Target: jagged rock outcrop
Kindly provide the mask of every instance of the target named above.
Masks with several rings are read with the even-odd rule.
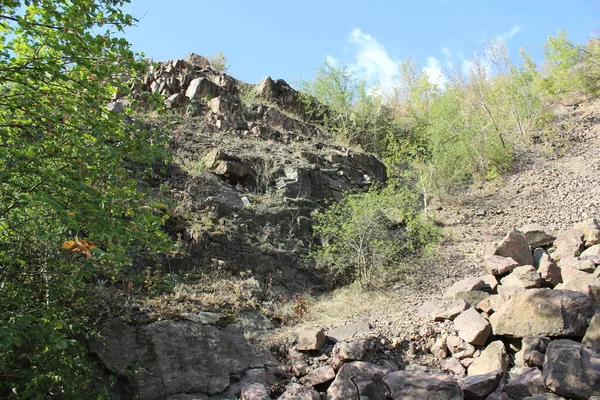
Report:
[[[91,342],[90,349],[98,355],[106,367],[119,376],[127,376],[129,386],[143,399],[163,399],[171,396],[194,393],[206,396],[220,395],[228,389],[248,371],[260,369],[265,377],[265,363],[254,354],[251,346],[244,337],[242,329],[237,325],[231,325],[224,327],[187,321],[160,321],[145,325],[134,327],[114,319],[107,322],[101,329],[101,337]],[[260,382],[251,382],[266,384],[266,378]],[[257,379],[262,380],[259,373]]]

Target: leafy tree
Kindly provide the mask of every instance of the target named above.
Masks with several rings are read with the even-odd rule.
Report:
[[[336,134],[342,139],[353,145],[359,145],[367,151],[382,154],[385,148],[385,140],[391,124],[391,115],[388,108],[384,105],[381,96],[369,91],[365,82],[356,79],[345,65],[338,68],[326,62],[317,69],[316,76],[312,80],[300,82],[301,89],[311,98],[315,98],[322,102],[325,106],[318,119],[325,121],[326,128]]]
[[[126,0],[8,0],[0,4],[0,395],[21,398],[93,398],[97,389],[92,368],[81,342],[88,333],[85,312],[89,303],[85,285],[100,279],[110,282],[117,280],[123,268],[139,255],[168,248],[169,240],[160,230],[162,220],[146,197],[142,178],[151,172],[153,162],[164,155],[166,142],[163,136],[139,128],[140,123],[126,120],[123,115],[109,112],[106,107],[115,97],[128,92],[128,78],[141,71],[142,65],[132,53],[126,40],[114,35],[133,22],[132,17],[120,11]]]
[[[208,58],[210,64],[214,70],[220,73],[227,73],[230,67],[227,59],[222,51],[219,51],[216,55]]]
[[[396,269],[408,258],[413,257],[423,251],[427,245],[436,241],[438,234],[436,229],[418,215],[418,200],[412,191],[391,186],[381,190],[374,188],[367,192],[347,195],[339,202],[332,204],[327,210],[314,214],[316,222],[315,233],[322,243],[313,253],[318,266],[329,270],[342,282],[350,282],[357,281],[364,288],[375,284],[379,271]]]

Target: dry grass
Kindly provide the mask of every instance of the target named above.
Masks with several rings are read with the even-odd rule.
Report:
[[[334,292],[315,299],[311,303],[308,308],[303,319],[306,323],[331,324],[341,321],[351,319],[362,313],[377,309],[385,309],[389,308],[389,304],[398,300],[398,295],[388,291],[361,291],[356,284],[333,291]]]

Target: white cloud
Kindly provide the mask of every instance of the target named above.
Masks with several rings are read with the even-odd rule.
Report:
[[[334,57],[328,54],[326,56],[326,63],[335,68],[338,68],[339,64],[339,61]]]
[[[516,34],[522,30],[522,29],[519,25],[515,25],[511,30],[500,35],[501,38],[505,40],[508,40],[513,38]]]
[[[356,48],[355,61],[349,65],[350,70],[360,79],[366,80],[370,86],[376,86],[381,88],[383,92],[393,89],[395,77],[399,75],[399,62],[391,57],[382,44],[375,38],[369,34],[364,33],[358,28],[353,29],[348,38],[349,43]]]
[[[443,74],[440,61],[434,57],[428,57],[426,63],[426,67],[423,68],[423,71],[427,76],[430,82],[441,87],[444,87],[447,81],[447,77]]]
[[[442,47],[441,50],[441,51],[447,58],[452,57],[452,53],[450,49],[446,47]]]

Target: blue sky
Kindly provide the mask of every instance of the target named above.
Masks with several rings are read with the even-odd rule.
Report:
[[[136,50],[157,61],[181,58],[190,52],[211,56],[222,50],[231,65],[230,74],[253,84],[268,75],[286,80],[291,83],[300,79],[309,79],[326,58],[338,63],[351,66],[357,75],[375,85],[388,83],[398,72],[398,62],[409,56],[418,62],[433,79],[439,79],[447,65],[463,65],[487,38],[502,37],[513,55],[517,56],[520,47],[527,47],[536,58],[541,57],[540,45],[559,29],[568,31],[570,39],[583,43],[591,34],[600,34],[600,2],[593,0],[556,1],[522,0],[387,1],[267,0],[246,1],[242,0],[132,0],[126,10],[141,20],[137,27],[128,29],[126,36]]]

